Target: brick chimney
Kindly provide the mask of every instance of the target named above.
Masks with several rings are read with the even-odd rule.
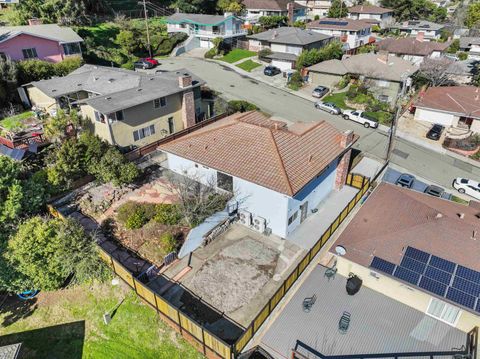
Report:
[[[184,74],[178,78],[180,88],[186,88],[192,86],[192,76],[186,73]]]
[[[424,40],[425,33],[422,31],[421,31],[417,33],[416,40],[420,42],[423,42]]]
[[[196,121],[195,104],[194,94],[193,90],[190,90],[183,93],[182,104],[182,119],[184,127],[184,129],[192,126],[195,125]]]
[[[293,2],[291,2],[287,4],[287,11],[288,21],[291,26],[294,22],[294,11],[295,3]]]
[[[39,25],[40,25],[44,22],[40,19],[36,18],[32,18],[28,20],[28,25],[30,26]]]
[[[351,150],[348,150],[340,159],[337,168],[335,183],[335,189],[338,190],[342,189],[346,181],[349,170],[351,154]],[[345,149],[351,144],[354,138],[354,134],[352,130],[347,130],[341,134],[340,146]]]

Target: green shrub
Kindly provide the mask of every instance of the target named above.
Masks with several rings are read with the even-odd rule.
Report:
[[[314,21],[316,21],[320,20],[320,14],[319,16],[318,14],[314,16]]]
[[[297,91],[298,90],[302,87],[303,83],[303,78],[298,70],[291,75],[290,80],[288,84],[288,87],[293,90]]]
[[[258,56],[259,58],[263,58],[271,54],[272,54],[272,53],[271,49],[267,47],[263,49],[258,52]]]
[[[172,252],[176,250],[177,244],[177,242],[173,234],[169,232],[165,232],[167,233],[162,234],[159,240],[160,241],[160,245],[165,253],[167,254]]]
[[[54,64],[55,75],[58,76],[65,76],[77,69],[81,66],[83,65],[83,59],[79,56],[73,56],[62,61]]]
[[[467,59],[468,58],[468,54],[465,52],[459,52],[457,56],[458,56],[459,60],[463,61]]]
[[[216,50],[215,48],[211,48],[211,49],[207,51],[204,55],[205,58],[210,59],[214,58],[216,54]]]
[[[371,29],[371,31],[377,33],[381,31],[381,29],[379,25],[373,25]]]
[[[128,218],[125,224],[126,228],[129,229],[138,229],[144,226],[148,221],[143,212],[139,211],[132,213]]]
[[[349,83],[351,79],[350,78],[348,75],[346,75],[341,78],[341,80],[337,83],[336,87],[339,89],[344,89]]]
[[[353,102],[359,104],[364,104],[368,103],[371,98],[371,96],[367,94],[359,93],[353,98]]]
[[[177,205],[173,204],[158,204],[155,208],[155,214],[153,218],[156,222],[167,225],[178,225],[182,219],[182,215]]]
[[[155,204],[131,202],[127,202],[118,208],[117,213],[117,217],[118,221],[124,224],[126,228],[131,229],[137,229],[143,227],[147,223],[155,216],[156,212],[156,208]]]
[[[241,100],[233,100],[228,102],[228,111],[229,113],[244,112],[252,111],[260,109],[257,106],[247,101]]]

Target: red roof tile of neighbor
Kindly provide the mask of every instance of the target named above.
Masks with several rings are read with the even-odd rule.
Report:
[[[359,31],[371,27],[372,24],[365,20],[357,20],[345,18],[324,18],[308,23],[307,26],[308,29],[317,29],[340,30],[344,30]]]
[[[448,86],[444,87],[430,87],[427,90],[415,104],[417,108],[420,107],[455,113],[470,117],[480,118],[480,90],[478,87],[470,86]]]
[[[346,258],[365,267],[369,267],[374,255],[398,265],[401,261],[403,253],[408,246],[416,248],[475,270],[480,271],[480,218],[478,217],[480,210],[450,201],[433,197],[422,193],[385,183],[381,183],[371,195],[340,236],[332,248],[340,245],[346,248]],[[460,213],[464,213],[464,219],[460,218]]]
[[[243,0],[242,2],[246,9],[256,9],[267,10],[286,11],[288,2],[289,4],[293,0]],[[295,2],[294,3],[294,9],[302,8],[306,7]]]
[[[393,12],[393,9],[385,8],[377,6],[369,5],[355,5],[357,6],[350,7],[349,10],[350,13],[369,14],[384,14],[386,13]]]
[[[305,185],[318,175],[345,150],[340,144],[342,133],[331,125],[324,121],[309,124],[303,123],[297,123],[289,127],[283,122],[271,119],[260,112],[254,111],[235,114],[160,146],[159,149],[179,156],[284,194],[292,196],[302,189]],[[357,135],[354,140],[358,139]]]
[[[413,37],[406,38],[387,38],[381,41],[376,44],[378,50],[388,51],[395,54],[425,56],[430,55],[432,52],[437,51],[443,52],[450,46],[450,42],[441,43],[433,41],[420,41]]]

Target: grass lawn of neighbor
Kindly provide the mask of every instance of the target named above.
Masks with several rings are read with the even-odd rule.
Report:
[[[237,65],[236,66],[248,72],[250,72],[254,69],[258,67],[263,66],[261,64],[253,61],[249,59]]]
[[[322,99],[322,102],[329,102],[334,104],[341,109],[348,110],[352,109],[351,107],[347,106],[345,102],[346,92],[340,92],[342,93],[337,93],[331,94],[327,96]]]
[[[251,57],[256,55],[256,53],[252,51],[241,49],[234,49],[224,56],[220,58],[220,60],[229,63],[234,63],[239,61],[245,58]]]
[[[11,130],[17,128],[22,128],[23,124],[22,125],[22,121],[34,116],[34,113],[31,111],[27,111],[20,114],[8,117],[1,120],[0,121],[0,126],[8,130]]]
[[[96,359],[130,359],[134,358],[145,359],[200,359],[204,357],[199,353],[178,334],[161,321],[153,309],[138,298],[133,291],[127,288],[124,284],[113,286],[109,283],[81,287],[48,293],[40,293],[37,298],[27,301],[8,299],[0,309],[0,346],[21,342],[22,348],[19,359],[29,358]],[[111,321],[107,326],[103,321],[103,313],[112,312],[119,303],[118,309],[114,313]]]
[[[386,125],[390,125],[393,117],[394,116],[390,113],[385,111],[381,111],[373,112],[366,111],[365,114],[375,119],[381,124]]]

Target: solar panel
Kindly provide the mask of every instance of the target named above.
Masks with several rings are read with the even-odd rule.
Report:
[[[385,273],[392,275],[394,271],[396,265],[392,263],[382,259],[378,257],[374,257],[372,261],[370,266],[375,269],[379,270]]]
[[[409,257],[403,257],[402,261],[400,265],[403,267],[418,273],[422,275],[425,270],[426,264],[413,259]]]
[[[407,247],[406,251],[404,255],[405,256],[409,257],[416,260],[420,262],[427,263],[429,258],[430,258],[430,254],[427,253],[417,249],[411,247]]]
[[[465,293],[452,287],[449,287],[446,297],[448,299],[452,300],[452,301],[469,308],[474,309],[475,307],[475,303],[476,299],[475,297]]]
[[[348,24],[348,22],[342,21],[344,22],[340,21],[322,20],[318,22],[320,23],[318,24],[333,25],[340,26],[344,26]]]
[[[446,293],[447,287],[446,285],[436,281],[424,276],[423,275],[420,281],[419,286],[420,287],[431,292],[443,297]]]
[[[420,277],[420,274],[399,266],[397,266],[394,273],[394,276],[400,279],[412,284],[417,285],[418,282]]]
[[[480,298],[477,302],[477,304],[476,311],[480,313]]]
[[[464,279],[460,277],[456,276],[454,279],[452,286],[457,289],[476,297],[480,296],[480,285],[477,284]]]
[[[456,265],[455,263],[449,261],[439,257],[435,256],[432,255],[429,264],[430,265],[437,268],[450,273],[453,273],[455,269]]]
[[[475,271],[471,269],[458,265],[457,272],[456,270],[456,275],[463,278],[475,283],[480,283],[480,272]]]
[[[430,266],[427,266],[424,276],[428,277],[444,284],[449,285],[451,281],[452,276],[451,274],[438,269]]]

